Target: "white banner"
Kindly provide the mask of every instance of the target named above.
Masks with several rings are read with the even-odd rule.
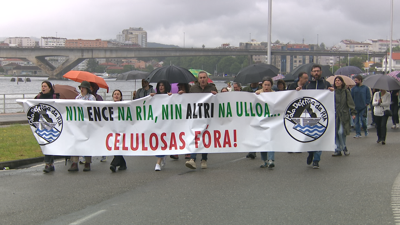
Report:
[[[16,100],[23,105],[33,133],[41,147],[44,154],[55,155],[103,156],[110,155],[166,155],[196,153],[257,152],[268,151],[283,152],[334,151],[335,114],[334,109],[334,93],[326,90],[304,90],[300,91],[288,91],[257,94],[242,92],[234,92],[213,94],[181,94],[148,96],[134,101],[113,102],[109,101],[57,100]]]

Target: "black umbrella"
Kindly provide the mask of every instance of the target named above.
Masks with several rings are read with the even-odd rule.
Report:
[[[346,66],[339,68],[336,72],[335,70],[335,75],[345,75],[349,76],[353,74],[359,74],[364,72],[359,68],[355,66]]]
[[[367,77],[363,80],[363,84],[373,89],[380,89],[388,91],[395,90],[400,90],[400,82],[398,81],[394,78],[393,77],[382,74],[375,74],[377,75],[372,75]]]
[[[291,72],[288,74],[286,74],[284,80],[287,81],[293,81],[297,79],[300,72],[307,72],[307,73],[310,79],[311,77],[311,69],[313,65],[319,65],[315,63],[307,63],[309,64],[304,64],[297,67]],[[330,67],[327,65],[323,65],[322,68],[322,77],[328,77],[333,75],[331,71],[330,72]]]
[[[146,78],[149,73],[141,71],[136,70],[132,70],[132,71],[125,72],[118,76],[116,80],[131,80],[142,79]]]
[[[241,69],[233,81],[241,83],[243,84],[260,82],[262,81],[264,77],[272,77],[276,76],[279,71],[279,69],[272,65],[265,64],[261,63],[262,64],[254,64]]]
[[[147,81],[151,83],[155,83],[161,80],[166,80],[170,83],[189,83],[192,81],[196,81],[197,79],[190,71],[184,68],[179,67],[172,65],[170,66],[169,66],[158,68],[152,71],[146,78]]]

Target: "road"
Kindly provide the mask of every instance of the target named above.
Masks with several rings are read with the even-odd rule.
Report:
[[[184,159],[172,160],[168,158],[166,167],[160,172],[154,172],[156,157],[127,157],[128,170],[113,173],[109,170],[110,156],[105,164],[99,161],[100,157],[95,157],[91,172],[82,172],[83,165],[77,173],[67,173],[68,166],[61,160],[56,162],[56,172],[48,174],[42,174],[43,164],[31,165],[26,168],[6,171],[0,171],[0,212],[1,224],[86,224],[277,224],[395,224],[395,217],[399,216],[398,211],[393,214],[392,207],[397,205],[395,196],[400,192],[400,178],[396,180],[400,172],[399,154],[400,130],[388,129],[387,145],[377,144],[375,130],[371,128],[369,137],[357,139],[348,136],[347,143],[351,156],[331,157],[331,152],[323,152],[319,170],[306,165],[306,154],[275,153],[276,167],[272,170],[259,168],[261,161],[259,156],[254,160],[244,158],[245,153],[225,154],[209,154],[209,169],[190,170],[184,166]]]

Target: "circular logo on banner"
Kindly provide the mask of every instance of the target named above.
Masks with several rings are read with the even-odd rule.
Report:
[[[34,135],[40,145],[45,145],[53,142],[57,140],[60,135],[62,131],[63,126],[63,122],[61,114],[57,109],[50,105],[44,104],[40,104],[32,107],[27,111],[27,116],[29,123],[34,131]]]
[[[316,140],[322,136],[325,132],[328,126],[328,114],[325,108],[322,103],[315,99],[311,97],[303,97],[298,99],[297,99],[290,104],[286,110],[284,120],[285,129],[290,136],[297,141],[304,143],[311,142]]]

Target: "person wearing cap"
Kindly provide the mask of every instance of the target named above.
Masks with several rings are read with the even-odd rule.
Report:
[[[83,100],[96,101],[96,100],[95,96],[91,94],[90,85],[91,84],[87,81],[83,81],[79,87],[79,88],[81,92],[76,98],[78,100]],[[71,158],[72,164],[68,171],[72,172],[75,171],[79,171],[78,165],[79,157],[80,156],[72,156]],[[90,171],[90,165],[92,157],[90,156],[85,156],[85,163],[83,171]]]

